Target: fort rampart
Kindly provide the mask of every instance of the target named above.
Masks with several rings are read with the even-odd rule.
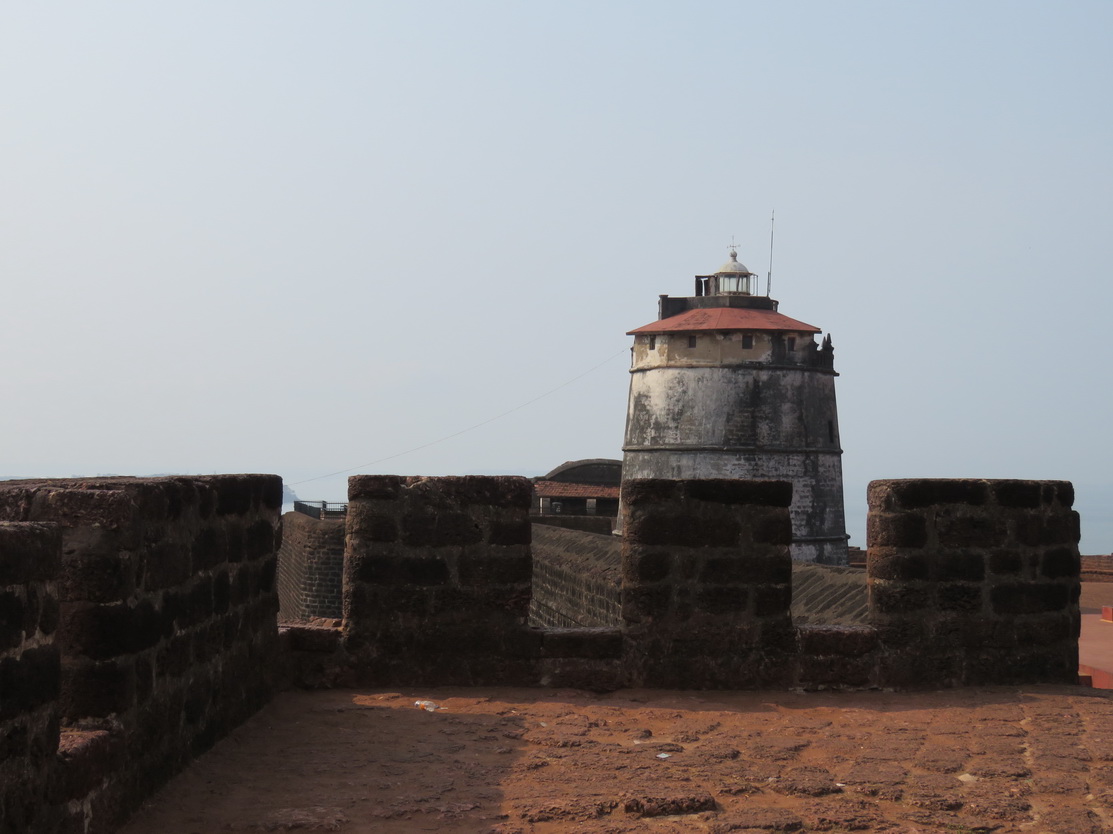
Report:
[[[871,616],[881,648],[878,677],[893,686],[962,685],[1074,679],[1078,666],[1080,568],[1078,514],[1072,511],[1073,487],[1067,482],[954,480],[875,481],[869,486],[868,565]]]
[[[345,535],[343,628],[292,625],[278,632],[276,580],[281,484],[277,476],[5,482],[0,492],[0,832],[111,832],[145,797],[268,700],[281,674],[293,685],[539,685],[607,690],[622,687],[719,688],[929,687],[1076,681],[1080,526],[1067,482],[952,480],[878,481],[869,487],[868,624],[856,627],[801,625],[792,620],[791,484],[776,481],[632,480],[624,485],[618,620],[612,626],[531,628],[527,618],[535,581],[527,479],[504,477],[414,478],[363,475],[352,478]]]
[[[881,481],[870,485],[867,623],[860,626],[798,625],[792,620],[791,485],[783,481],[631,480],[624,485],[619,616],[602,626],[529,628],[525,619],[533,591],[574,597],[584,621],[613,603],[613,577],[607,578],[605,556],[570,553],[563,588],[548,588],[560,574],[551,530],[539,548],[548,564],[531,564],[524,480],[511,478],[406,478],[378,476],[352,478],[347,540],[343,641],[318,633],[311,641],[335,664],[346,665],[346,679],[385,684],[523,684],[708,688],[932,687],[988,683],[1071,682],[1076,680],[1079,588],[1078,523],[1069,482],[958,480]],[[290,639],[302,647],[311,638],[296,628]],[[575,570],[582,560],[600,575]],[[593,582],[602,592],[592,599]]]
[[[0,828],[1,832],[30,831],[42,822],[49,822],[50,782],[56,763],[59,740],[60,661],[54,639],[58,617],[57,583],[62,544],[57,529],[49,525],[0,523],[0,706]]]
[[[276,476],[214,476],[193,478],[12,482],[0,485],[0,519],[13,522],[0,525],[0,575],[4,652],[0,665],[0,745],[6,752],[0,791],[0,831],[109,832],[170,777],[267,702],[273,692],[278,665],[275,578],[282,482]]]

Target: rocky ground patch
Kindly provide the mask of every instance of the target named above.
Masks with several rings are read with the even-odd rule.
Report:
[[[449,689],[381,692],[354,690],[284,694],[160,792],[124,830],[125,834],[300,831],[377,832],[483,832],[487,834],[666,832],[1013,832],[1067,834],[1113,831],[1113,699],[1104,691],[1067,687],[1028,687],[920,693],[704,693],[626,691],[600,696],[574,691]]]

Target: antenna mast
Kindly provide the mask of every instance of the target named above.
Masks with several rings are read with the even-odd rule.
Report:
[[[773,257],[773,244],[774,226],[775,208],[771,213],[770,238],[770,244],[769,267],[767,274],[767,289],[766,296],[769,297],[771,289],[771,276]]]

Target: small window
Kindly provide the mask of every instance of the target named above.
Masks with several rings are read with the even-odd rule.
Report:
[[[742,335],[742,349],[752,349],[754,345],[754,339],[753,334],[747,333]]]
[[[689,335],[688,340],[688,348],[695,348],[697,343],[697,336],[693,335]]]
[[[829,442],[834,443],[835,441],[835,432],[834,427],[833,420],[828,420],[827,423],[829,438]]]
[[[796,341],[795,337],[788,337],[786,340],[786,347],[788,352],[793,352],[796,348]]]
[[[656,350],[656,336],[650,336],[648,340],[648,350]]]

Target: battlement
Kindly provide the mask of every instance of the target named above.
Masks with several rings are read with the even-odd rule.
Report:
[[[623,485],[624,537],[617,566],[613,541],[577,542],[566,557],[560,550],[562,532],[546,530],[532,553],[523,478],[409,478],[378,476],[353,479],[346,541],[343,632],[312,638],[328,647],[320,659],[305,651],[300,660],[312,680],[354,680],[374,684],[518,684],[612,688],[624,686],[698,688],[958,686],[976,683],[1071,682],[1077,671],[1078,521],[1067,482],[943,480],[875,481],[870,490],[869,608],[866,626],[797,625],[792,621],[791,483],[768,481],[634,479]],[[527,616],[531,603],[537,620],[560,628],[531,628]]]
[[[276,574],[282,482],[273,475],[185,478],[14,482],[0,486],[0,817],[11,831],[109,831],[183,766],[264,705],[279,685],[529,685],[605,690],[631,686],[703,689],[917,687],[1074,682],[1077,673],[1079,522],[1068,482],[957,480],[877,481],[869,488],[868,625],[855,627],[796,625],[791,617],[791,483],[772,481],[634,479],[624,483],[618,624],[584,628],[532,628],[527,621],[535,580],[529,518],[530,482],[524,478],[355,476],[343,536],[342,627],[277,626]],[[308,526],[338,523],[303,517]]]
[[[282,488],[278,476],[234,475],[191,478],[62,480],[0,483],[0,751],[0,817],[5,831],[110,831],[165,781],[266,703],[274,693],[278,668],[277,599],[274,586]]]

